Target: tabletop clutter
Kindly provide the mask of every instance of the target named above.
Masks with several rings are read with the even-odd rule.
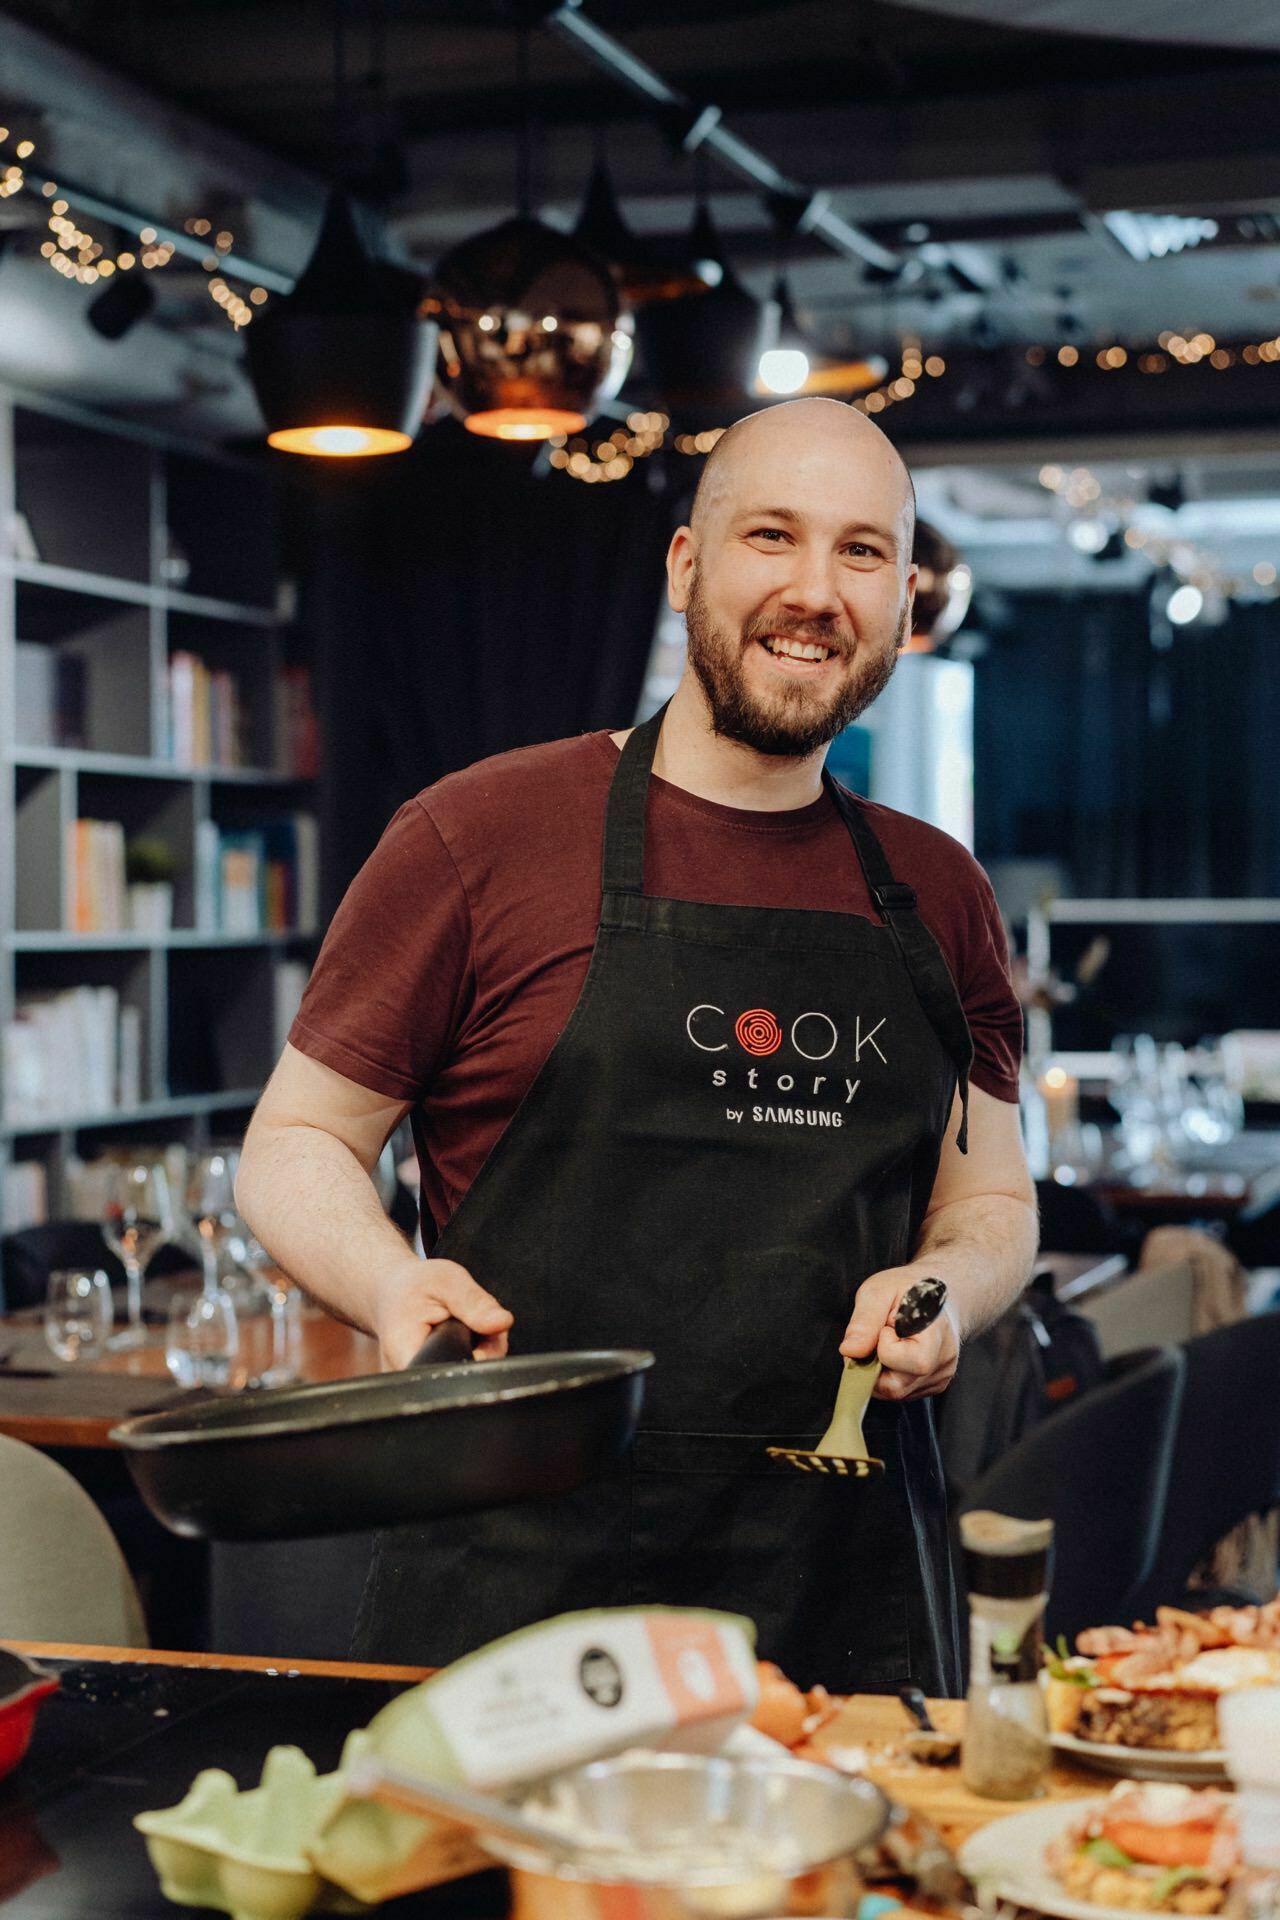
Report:
[[[699,1608],[627,1607],[568,1613],[499,1638],[401,1693],[346,1738],[337,1770],[321,1775],[298,1746],[272,1747],[257,1784],[241,1789],[213,1755],[176,1804],[135,1816],[166,1897],[250,1920],[289,1920],[311,1911],[352,1911],[502,1864],[510,1871],[513,1920],[765,1920],[786,1915],[877,1917],[893,1905],[953,1914],[1013,1905],[1077,1920],[1141,1911],[1273,1920],[1280,1914],[1280,1604],[1189,1613],[1164,1607],[1150,1626],[1099,1626],[1045,1656],[1039,1631],[1051,1566],[1052,1525],[975,1512],[962,1522],[962,1561],[971,1596],[972,1662],[968,1701],[934,1703],[945,1727],[922,1740],[910,1721],[928,1708],[910,1687],[899,1703],[801,1690],[756,1653],[750,1620]],[[885,1740],[889,1707],[901,1728]]]

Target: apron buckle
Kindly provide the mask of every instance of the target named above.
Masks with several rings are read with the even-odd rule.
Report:
[[[891,881],[871,887],[871,892],[882,913],[897,910],[915,910],[917,906],[917,894],[915,889],[908,884],[896,881]]]

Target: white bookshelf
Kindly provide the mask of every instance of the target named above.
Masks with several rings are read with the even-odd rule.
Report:
[[[14,1109],[0,1056],[0,1172],[18,1160],[44,1163],[52,1217],[64,1209],[66,1163],[114,1144],[177,1139],[194,1148],[241,1131],[276,1053],[280,970],[313,954],[315,930],[210,931],[197,876],[197,835],[211,823],[231,834],[295,813],[315,813],[312,783],[281,766],[279,678],[286,665],[306,664],[307,649],[291,609],[281,610],[279,508],[273,478],[261,468],[40,398],[0,390],[0,1026],[8,1026],[21,996],[105,985],[136,1013],[141,1057],[137,1100],[86,1109]],[[162,837],[177,857],[172,932],[78,931],[66,921],[73,822],[82,818],[119,821],[126,835]],[[186,765],[169,758],[168,662],[179,649],[235,682],[248,765]],[[19,641],[49,650],[50,666],[29,654],[24,664],[61,682],[71,657],[84,728],[69,744],[23,738],[15,701]],[[5,1219],[0,1186],[0,1232],[18,1223]]]

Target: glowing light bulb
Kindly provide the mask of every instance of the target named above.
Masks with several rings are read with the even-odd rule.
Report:
[[[809,377],[810,365],[808,357],[801,349],[783,348],[771,348],[761,355],[757,371],[759,385],[769,392],[778,395],[787,395],[797,393]]]
[[[342,424],[281,429],[268,434],[268,444],[281,451],[336,457],[351,457],[389,453],[404,450],[412,444],[410,436],[394,430]]]
[[[1167,618],[1172,624],[1179,625],[1189,624],[1199,616],[1204,606],[1204,595],[1198,587],[1188,583],[1180,586],[1170,595],[1166,609]]]

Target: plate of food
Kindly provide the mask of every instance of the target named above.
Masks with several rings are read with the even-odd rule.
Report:
[[[993,1822],[969,1837],[960,1850],[959,1863],[983,1897],[1004,1900],[1065,1920],[1119,1920],[1136,1912],[1209,1916],[1222,1911],[1241,1862],[1232,1796],[1215,1788],[1192,1788],[1177,1783],[1122,1781],[1101,1799],[1039,1805]]]
[[[1077,1636],[1075,1654],[1063,1642],[1046,1663],[1045,1680],[1051,1735],[1056,1751],[1099,1770],[1125,1777],[1202,1784],[1227,1778],[1217,1706],[1223,1695],[1254,1686],[1280,1685],[1280,1600],[1262,1606],[1218,1607],[1199,1614],[1168,1607],[1158,1609],[1155,1624],[1090,1629]]]

